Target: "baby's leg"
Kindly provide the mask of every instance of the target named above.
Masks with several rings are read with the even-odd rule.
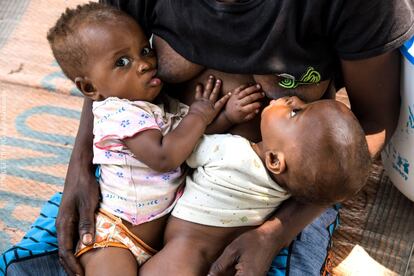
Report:
[[[136,276],[137,274],[138,267],[136,259],[132,253],[127,249],[115,247],[105,247],[107,248],[102,248],[91,250],[87,252],[80,256],[80,261],[85,271],[85,276],[94,275],[100,275],[98,276],[111,275]]]
[[[165,247],[151,258],[140,268],[139,273],[140,276],[167,275],[193,276],[206,275],[206,267],[207,261],[201,252],[201,248],[194,244],[192,244],[187,240],[173,240],[168,242]]]
[[[248,227],[234,227],[230,228],[218,227],[212,227],[189,222],[170,216],[165,233],[165,245],[163,249],[145,263],[140,269],[140,276],[166,275],[195,276],[206,275],[211,265],[219,256],[223,250],[232,240],[243,232],[251,229]]]

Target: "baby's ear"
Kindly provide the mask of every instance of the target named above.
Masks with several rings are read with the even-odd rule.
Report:
[[[77,87],[85,96],[90,98],[95,101],[100,99],[100,96],[93,84],[88,78],[84,77],[76,77],[74,81]]]
[[[286,165],[285,158],[283,153],[279,151],[272,151],[270,150],[265,152],[265,163],[268,170],[277,175],[283,173],[286,169]]]

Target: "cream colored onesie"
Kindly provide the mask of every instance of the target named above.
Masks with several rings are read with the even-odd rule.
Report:
[[[229,227],[249,226],[262,224],[280,204],[290,196],[287,192],[271,179],[264,165],[252,148],[248,140],[239,136],[228,134],[220,134],[216,135],[204,135],[190,157],[187,160],[187,164],[196,170],[187,178],[184,193],[173,210],[172,215],[183,220],[210,226]]]

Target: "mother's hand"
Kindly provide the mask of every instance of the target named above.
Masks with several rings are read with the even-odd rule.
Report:
[[[319,215],[321,214],[326,207],[317,205],[301,203],[292,198],[283,203],[276,212],[275,215],[258,227],[242,234],[226,247],[222,254],[213,264],[209,272],[210,276],[228,275],[247,276],[266,275],[272,261],[275,256],[283,247],[288,245],[296,236],[302,230]]]
[[[213,264],[208,275],[214,276],[223,275],[241,275],[245,276],[249,275],[253,276],[262,275],[266,275],[274,257],[282,248],[285,245],[276,241],[276,233],[271,233],[259,227],[242,234],[226,247],[222,254]]]
[[[85,245],[91,244],[94,240],[95,226],[95,214],[99,201],[99,185],[97,185],[95,178],[90,169],[80,169],[78,165],[74,164],[69,167],[67,175],[62,199],[56,223],[59,251],[59,260],[66,272],[70,275],[74,274],[83,275],[83,270],[79,262],[74,255],[74,250],[79,236]]]

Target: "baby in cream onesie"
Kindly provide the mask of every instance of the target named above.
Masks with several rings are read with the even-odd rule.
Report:
[[[290,196],[302,202],[328,206],[351,197],[363,187],[369,172],[371,161],[364,133],[356,118],[346,106],[334,100],[322,100],[307,104],[296,97],[285,97],[271,102],[263,111],[261,117],[261,128],[262,142],[254,144],[242,137],[233,135],[209,135],[202,137],[192,154],[187,160],[187,164],[195,170],[186,178],[186,185],[182,196],[178,201],[169,220],[165,234],[165,247],[142,268],[140,275],[146,275],[147,270],[158,275],[206,275],[210,266],[228,244],[242,233],[266,221],[280,204]]]

